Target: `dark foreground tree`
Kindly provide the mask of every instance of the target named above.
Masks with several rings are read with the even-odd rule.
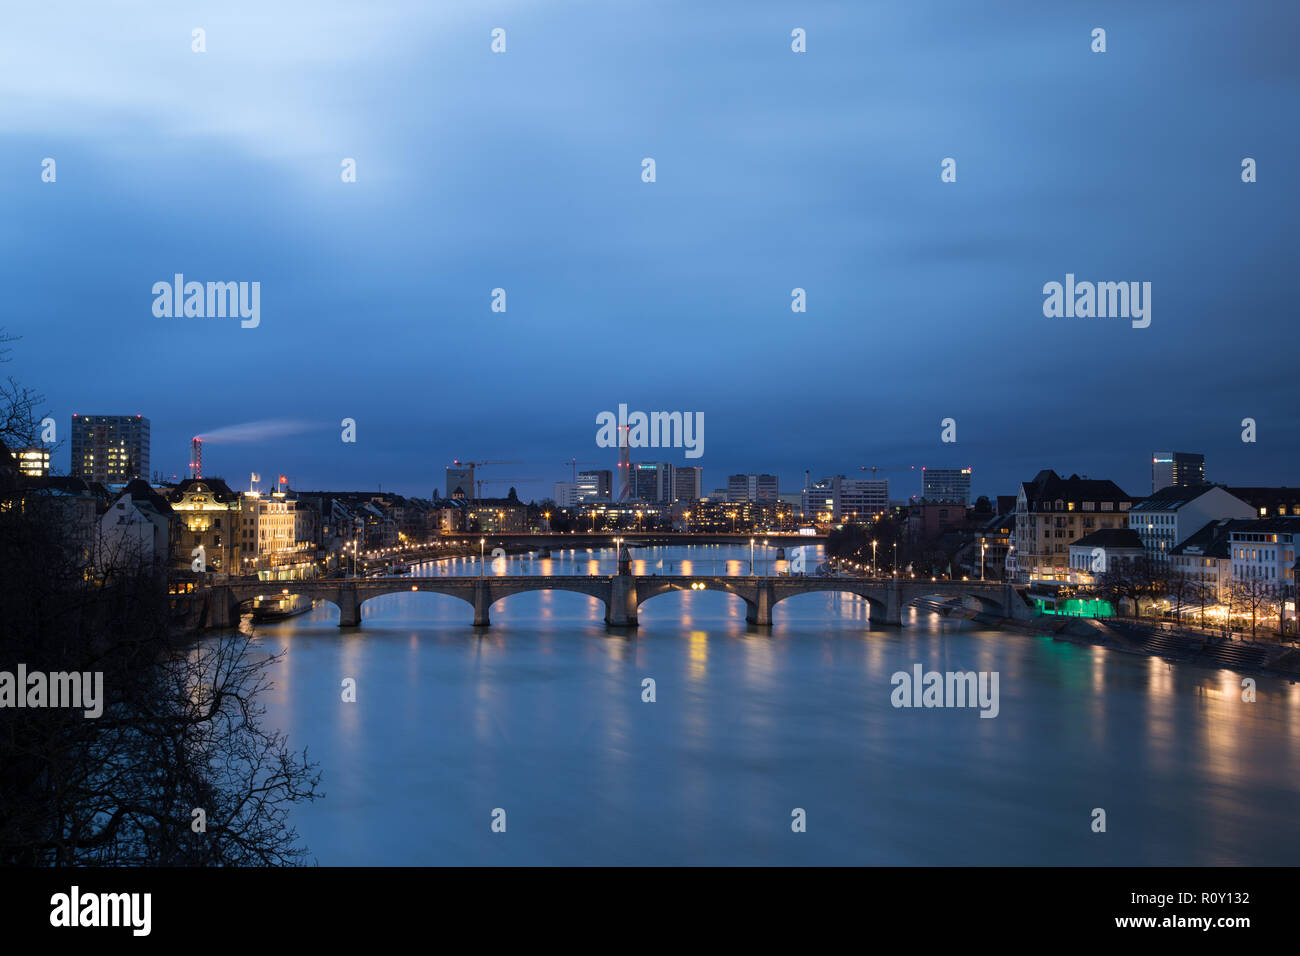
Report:
[[[295,802],[318,798],[319,774],[305,752],[293,752],[282,734],[263,726],[260,701],[279,656],[263,653],[240,633],[180,639],[173,624],[167,589],[157,570],[100,553],[92,567],[82,546],[86,519],[73,495],[36,490],[12,470],[13,461],[0,445],[0,695],[9,694],[0,708],[0,865],[276,865],[308,862],[287,814]],[[80,691],[96,716],[86,716],[86,707],[55,706],[47,685],[44,706],[17,706],[17,694],[31,704],[41,683],[15,687],[20,668],[28,674],[90,674]],[[95,701],[96,675],[102,675],[102,696]],[[9,434],[24,432],[21,414]]]

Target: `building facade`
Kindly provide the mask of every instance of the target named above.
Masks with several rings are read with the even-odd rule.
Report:
[[[124,484],[135,478],[148,479],[150,466],[150,421],[140,415],[129,416],[81,415],[73,414],[71,422],[71,461],[70,474],[88,481],[96,481],[106,484]]]
[[[1041,580],[1066,582],[1069,572],[1069,545],[1092,532],[1109,528],[1128,528],[1128,513],[1134,500],[1110,480],[1092,480],[1074,475],[1067,479],[1046,468],[1031,481],[1022,483],[1017,497],[1014,548],[1008,560],[1013,563],[1015,579],[1022,583]]]
[[[1204,458],[1203,454],[1176,452],[1154,452],[1152,458],[1152,495],[1170,487],[1193,487],[1206,484]]]
[[[929,501],[940,502],[956,502],[969,506],[971,502],[971,483],[972,469],[923,468],[923,483],[922,498]]]

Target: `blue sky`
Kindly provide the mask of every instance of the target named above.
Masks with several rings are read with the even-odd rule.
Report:
[[[597,413],[618,408],[705,412],[705,456],[633,454],[704,466],[707,490],[735,471],[775,472],[794,491],[804,474],[854,473],[859,465],[974,466],[976,493],[1008,493],[1042,467],[1114,479],[1133,494],[1148,491],[1151,450],[1204,451],[1212,481],[1298,485],[1293,311],[1297,81],[1294,3],[591,3],[48,3],[8,7],[0,40],[0,234],[6,294],[0,324],[21,337],[6,371],[42,391],[61,429],[73,413],[145,414],[153,423],[153,469],[184,473],[191,435],[260,419],[301,423],[264,442],[209,443],[205,469],[242,487],[251,471],[288,474],[298,488],[384,488],[428,496],[453,458],[520,459],[494,473],[544,479],[520,492],[541,495],[568,475],[565,458],[614,462],[595,442]],[[1044,318],[1042,286],[1069,273],[1083,280],[1152,282],[1153,322]],[[199,281],[260,281],[262,323],[153,316],[151,286],[179,272]],[[1240,442],[1242,418],[1258,420],[1258,443]],[[957,419],[957,444],[939,442],[944,417]],[[807,30],[808,53],[790,52],[792,28]],[[942,158],[957,159],[958,182],[940,182]],[[807,289],[808,312],[790,312],[792,288]],[[1240,182],[1245,156],[1258,160],[1258,183]],[[356,158],[358,182],[340,182],[342,158]],[[507,53],[489,51],[493,27],[507,30]],[[357,443],[340,442],[342,418],[357,420]],[[641,182],[641,158],[656,159],[657,183]],[[192,28],[206,29],[207,53],[191,53]],[[57,182],[41,182],[42,158],[57,160]],[[495,287],[507,290],[508,312],[489,310]],[[1089,50],[1096,26],[1107,30],[1107,53]]]

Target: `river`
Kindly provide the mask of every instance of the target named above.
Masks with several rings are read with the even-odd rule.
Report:
[[[607,632],[599,602],[578,594],[531,591],[494,604],[490,629],[475,631],[469,604],[449,596],[406,592],[368,600],[360,629],[341,631],[332,605],[255,632],[259,649],[288,652],[273,672],[265,719],[322,765],[325,799],[296,807],[291,817],[309,851],[324,865],[754,864],[1021,865],[1088,864],[1292,865],[1300,854],[1300,686],[1258,676],[1255,702],[1242,701],[1242,675],[977,626],[911,610],[902,628],[870,627],[866,602],[848,595],[806,594],[777,604],[771,629],[747,626],[743,600],[723,593],[688,591],[658,596],[642,606],[636,632]],[[971,707],[894,707],[892,676],[920,664],[925,670],[997,672],[998,714],[990,720]],[[637,549],[635,573],[749,573],[749,548],[701,546]],[[490,573],[613,573],[614,553],[581,550],[545,560],[511,557]],[[416,575],[479,573],[476,558],[417,567]],[[356,680],[356,703],[342,701],[343,679]],[[654,680],[654,702],[642,701],[645,678]],[[1105,812],[1106,832],[1094,832],[1097,808]]]

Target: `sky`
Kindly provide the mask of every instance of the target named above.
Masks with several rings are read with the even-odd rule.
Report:
[[[1294,307],[1298,63],[1292,49],[1300,8],[1285,2],[730,2],[218,2],[51,1],[5,7],[0,32],[0,244],[4,265],[0,327],[20,337],[3,372],[40,391],[60,430],[74,414],[143,414],[152,421],[152,470],[184,476],[193,434],[209,434],[204,471],[246,488],[250,472],[287,475],[295,488],[433,493],[453,458],[521,462],[484,469],[530,497],[547,496],[571,459],[612,469],[617,452],[597,446],[597,414],[618,409],[704,413],[705,453],[634,448],[632,459],[703,465],[706,493],[735,472],[777,473],[786,492],[812,478],[876,467],[973,467],[975,494],[1009,494],[1043,468],[1114,480],[1132,494],[1148,494],[1153,450],[1204,452],[1213,482],[1298,485]],[[153,285],[179,272],[191,281],[260,282],[260,321],[154,315]],[[1044,316],[1044,285],[1077,280],[1151,282],[1151,322]],[[921,490],[910,473],[890,486],[895,499]],[[1256,159],[1257,182],[1242,183],[1242,158]],[[1242,442],[1242,419],[1256,420],[1256,442]],[[805,289],[806,312],[792,312],[792,289]],[[941,181],[943,159],[956,160],[956,182]],[[806,31],[806,53],[791,50],[793,29]],[[1106,30],[1106,52],[1092,52],[1095,27]],[[342,182],[343,160],[355,159],[356,182]],[[506,290],[506,312],[491,310],[495,288]],[[493,29],[505,30],[505,53],[491,50]],[[205,30],[206,52],[192,51],[194,28]],[[42,181],[43,159],[55,159],[55,182]],[[946,418],[955,420],[955,443],[940,440]],[[655,159],[655,182],[642,181],[644,158]],[[355,442],[343,442],[343,418],[355,420]],[[69,467],[65,439],[53,466]]]

